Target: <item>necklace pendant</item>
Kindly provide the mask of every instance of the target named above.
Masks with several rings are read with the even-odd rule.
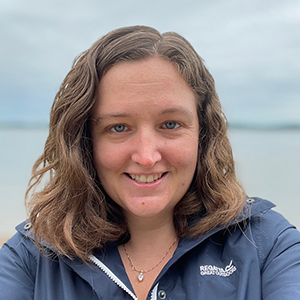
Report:
[[[143,272],[143,270],[141,270],[138,276],[138,278],[139,282],[143,281],[144,277]]]

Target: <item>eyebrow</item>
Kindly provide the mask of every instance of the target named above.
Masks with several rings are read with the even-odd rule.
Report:
[[[112,118],[129,118],[133,115],[132,114],[119,112],[115,112],[113,113],[109,113],[104,115],[100,115],[95,119],[93,119],[98,125],[101,121]],[[160,112],[158,115],[164,115],[178,113],[182,113],[188,117],[191,118],[193,118],[193,116],[192,112],[183,107],[171,107],[173,108],[168,108]]]
[[[102,121],[106,119],[115,118],[128,118],[132,116],[131,114],[125,113],[108,113],[110,114],[101,115],[97,117],[94,119],[92,120],[96,122],[96,123],[100,123]]]
[[[191,118],[193,117],[193,115],[191,111],[183,107],[171,107],[173,108],[168,108],[164,110],[161,113],[160,111],[160,115],[164,115],[176,113],[182,113],[188,117]]]

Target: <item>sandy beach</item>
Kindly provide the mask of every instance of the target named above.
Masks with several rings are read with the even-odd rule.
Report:
[[[238,177],[249,196],[258,196],[269,200],[276,204],[276,210],[285,216],[295,226],[300,230],[300,220],[299,216],[300,206],[300,192],[299,177],[300,161],[299,157],[300,149],[300,130],[245,130],[231,129],[229,133],[234,155]],[[16,129],[4,130],[0,130],[0,144],[6,147],[0,147],[0,215],[2,223],[0,229],[0,246],[16,232],[15,227],[27,218],[24,203],[24,196],[30,176],[30,171],[35,160],[41,152],[47,135],[47,129]]]
[[[11,237],[8,236],[0,236],[0,249],[4,243]]]

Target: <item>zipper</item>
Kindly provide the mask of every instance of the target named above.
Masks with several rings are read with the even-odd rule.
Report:
[[[157,294],[158,286],[158,282],[154,287],[151,292],[151,296],[150,300],[157,300]]]
[[[89,255],[89,259],[106,274],[110,279],[128,294],[135,300],[139,300],[138,299],[135,295],[116,275],[105,265],[98,259],[93,255]],[[152,295],[151,298],[152,300]]]
[[[138,300],[134,293],[131,292],[127,287],[111,270],[97,258],[93,255],[89,255],[89,259],[98,267],[118,286],[131,296],[134,300]],[[157,300],[157,298],[158,282],[153,289],[152,288],[150,300]]]

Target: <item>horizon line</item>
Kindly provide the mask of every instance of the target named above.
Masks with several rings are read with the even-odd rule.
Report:
[[[245,130],[249,129],[254,130],[300,130],[300,123],[292,122],[280,122],[276,123],[270,122],[266,123],[256,122],[251,123],[245,122],[232,122],[228,121],[228,129],[241,129]],[[39,122],[17,121],[0,121],[0,129],[44,129],[49,128],[49,122]]]

